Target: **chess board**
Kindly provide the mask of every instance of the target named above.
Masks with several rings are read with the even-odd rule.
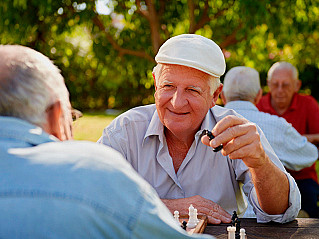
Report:
[[[207,216],[205,215],[198,215],[199,222],[195,228],[190,229],[186,227],[186,230],[190,235],[194,233],[203,233],[207,225]],[[184,221],[188,222],[189,215],[181,215],[179,218],[180,223],[182,223]]]

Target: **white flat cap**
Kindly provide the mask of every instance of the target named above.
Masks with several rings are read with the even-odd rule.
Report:
[[[213,76],[219,77],[225,73],[226,64],[224,56],[219,46],[213,41],[205,37],[199,35],[193,34],[183,34],[171,38],[166,41],[160,48],[155,58],[156,63],[173,64],[186,66],[197,69]]]

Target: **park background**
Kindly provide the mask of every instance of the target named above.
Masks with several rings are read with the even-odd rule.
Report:
[[[182,0],[178,1],[164,0],[133,0],[123,1],[101,0],[0,0],[0,44],[21,44],[39,51],[48,56],[61,70],[70,93],[70,97],[73,107],[83,112],[84,116],[75,123],[75,138],[95,141],[101,136],[103,128],[119,113],[136,106],[154,103],[154,86],[151,72],[155,64],[154,57],[163,42],[173,36],[185,33],[195,33],[214,40],[221,48],[225,56],[227,69],[240,65],[252,67],[259,71],[264,92],[268,91],[266,84],[266,72],[274,62],[283,60],[291,63],[298,68],[302,82],[302,93],[312,95],[319,101],[319,0],[238,0],[234,1],[222,0]]]

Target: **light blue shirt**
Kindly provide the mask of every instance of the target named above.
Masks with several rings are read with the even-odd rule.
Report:
[[[9,117],[0,117],[0,234],[0,238],[25,238],[150,238],[213,238],[208,235],[189,235],[178,225],[170,212],[161,201],[153,188],[138,175],[119,153],[108,147],[87,142],[71,141],[58,142],[56,138],[45,133],[40,128],[18,119]]]
[[[299,134],[296,129],[283,118],[275,115],[271,115],[267,113],[260,112],[254,104],[248,101],[231,101],[225,105],[225,108],[232,109],[243,116],[250,121],[257,124],[261,128],[274,151],[285,167],[292,170],[298,171],[306,167],[310,167],[318,159],[318,150],[316,146],[307,141],[307,138]]]
[[[275,154],[261,130],[258,128],[261,138],[261,142],[265,151],[269,157],[287,176],[290,186],[289,203],[289,207],[284,214],[276,215],[268,215],[261,209],[257,199],[256,193],[249,170],[242,160],[232,160],[222,155],[221,152],[214,153],[211,148],[201,143],[200,139],[200,135],[203,129],[212,129],[218,121],[228,115],[238,115],[233,111],[216,106],[209,110],[201,125],[201,129],[196,133],[194,141],[180,167],[176,174],[173,166],[172,159],[169,153],[164,133],[164,127],[160,121],[155,105],[148,105],[129,110],[118,117],[107,127],[104,129],[103,134],[98,142],[110,146],[120,152],[140,175],[150,183],[154,187],[161,198],[166,199],[171,199],[184,198],[198,195],[211,200],[222,206],[225,210],[231,214],[235,210],[239,213],[243,213],[247,205],[244,203],[245,197],[242,193],[241,184],[243,184],[243,190],[256,210],[257,218],[257,222],[267,222],[271,221],[282,222],[292,221],[297,215],[300,209],[300,193],[294,179],[285,170],[283,166]]]

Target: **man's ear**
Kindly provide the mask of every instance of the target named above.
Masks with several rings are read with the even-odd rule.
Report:
[[[301,80],[299,80],[296,82],[296,86],[295,90],[296,94],[300,89],[302,84]]]
[[[226,105],[227,101],[225,95],[223,91],[221,91],[220,96],[224,105]]]
[[[223,87],[223,84],[221,83],[218,88],[217,88],[213,94],[213,98],[211,108],[216,105],[216,103],[218,99],[219,95],[222,91]]]
[[[46,108],[46,113],[47,123],[44,129],[46,132],[53,135],[59,139],[62,140],[62,136],[61,129],[60,120],[62,112],[61,103],[58,101]]]
[[[263,92],[261,88],[258,92],[256,97],[253,103],[256,105],[257,105],[262,97]]]
[[[154,72],[152,72],[152,74],[154,82],[155,92],[157,89],[157,88],[155,76]]]

